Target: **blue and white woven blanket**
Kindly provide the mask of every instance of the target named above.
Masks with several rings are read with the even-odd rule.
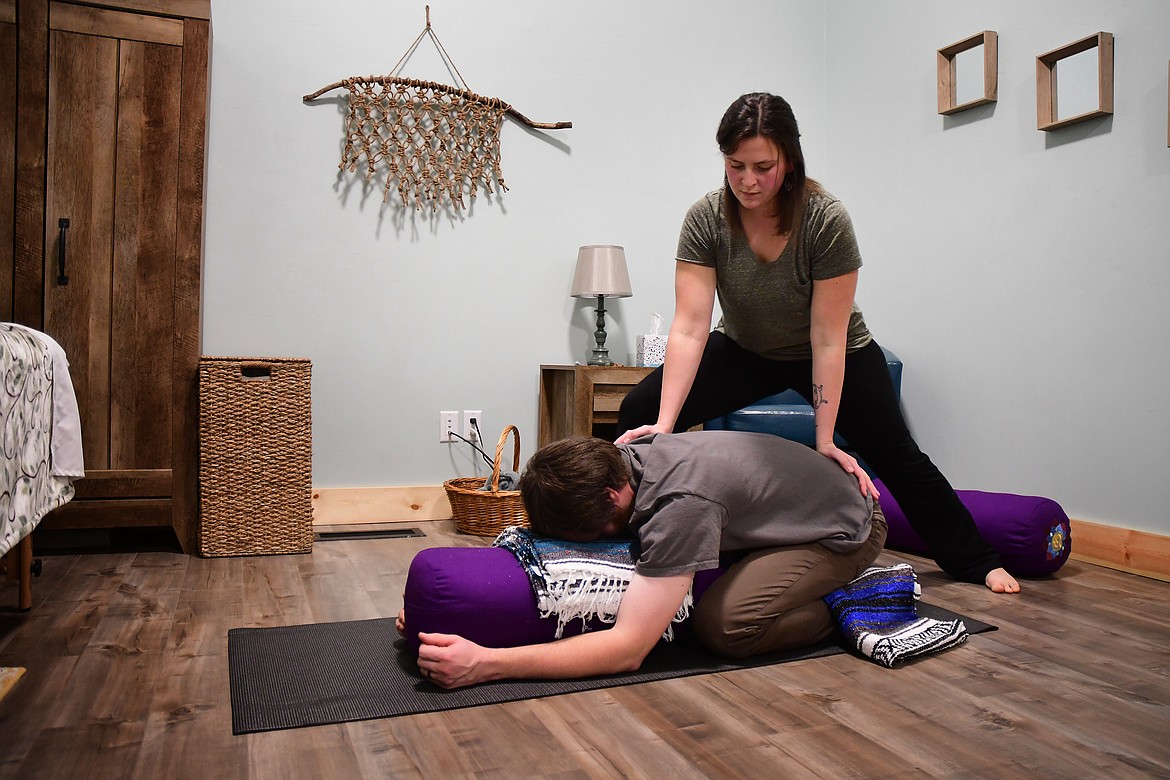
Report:
[[[862,654],[887,667],[927,654],[938,652],[961,644],[967,640],[968,632],[962,620],[940,620],[917,616],[915,602],[919,598],[920,588],[912,567],[908,563],[889,567],[872,567],[854,580],[825,597],[838,627]]]
[[[586,626],[593,619],[606,623],[615,622],[621,599],[632,578],[637,557],[637,541],[620,540],[577,543],[536,537],[527,529],[514,525],[504,530],[492,544],[513,553],[528,575],[537,599],[537,605],[542,617],[556,616],[558,623],[555,636],[561,638],[565,625],[580,618]],[[694,601],[689,590],[673,622],[680,622],[688,617]],[[673,630],[669,626],[663,637],[669,641],[673,638]]]

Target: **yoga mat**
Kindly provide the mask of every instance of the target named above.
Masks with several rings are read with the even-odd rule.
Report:
[[[228,631],[228,653],[233,735],[422,713],[521,700],[693,675],[738,670],[847,652],[835,639],[797,650],[734,661],[714,656],[683,640],[656,645],[639,671],[577,680],[500,681],[447,691],[425,681],[390,618],[263,628],[237,628]],[[991,625],[921,602],[916,605],[919,616],[948,620],[962,617],[970,635],[996,629]],[[859,656],[859,662],[874,663]]]

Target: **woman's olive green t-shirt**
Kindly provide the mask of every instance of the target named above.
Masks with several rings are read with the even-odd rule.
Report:
[[[691,207],[684,220],[678,243],[677,260],[716,268],[717,294],[723,316],[716,328],[746,349],[772,359],[811,359],[810,329],[813,282],[840,276],[860,268],[862,264],[851,220],[842,203],[827,193],[810,194],[796,241],[791,239],[779,257],[767,263],[756,257],[743,233],[733,234],[723,208],[724,189],[710,192]],[[846,351],[855,351],[872,341],[860,310],[854,302],[848,326]]]

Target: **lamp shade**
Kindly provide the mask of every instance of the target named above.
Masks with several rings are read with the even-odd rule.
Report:
[[[632,291],[623,247],[612,245],[588,245],[580,247],[577,259],[570,296],[580,298],[591,298],[599,296],[614,297],[632,297]]]

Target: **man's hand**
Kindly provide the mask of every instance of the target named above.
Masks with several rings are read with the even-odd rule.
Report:
[[[855,458],[840,449],[833,443],[828,444],[816,446],[818,452],[834,461],[846,472],[853,475],[858,481],[861,494],[870,497],[876,502],[881,496],[866,471],[860,466]]]
[[[420,644],[418,665],[423,675],[431,682],[443,688],[457,688],[491,680],[483,665],[489,650],[457,635],[433,633],[419,633]]]
[[[459,636],[435,633],[419,633],[421,643],[417,662],[421,672],[429,681],[443,688],[454,688],[485,681],[471,674],[478,666],[475,661],[476,651],[483,653],[485,649]],[[405,608],[399,610],[394,626],[400,635],[406,636]]]
[[[495,648],[484,647],[460,636],[438,633],[419,633],[418,665],[424,676],[442,688],[456,688],[499,679],[564,679],[594,676],[636,670],[667,628],[683,602],[694,574],[688,573],[663,577],[647,577],[635,573],[624,595],[613,627],[535,645]]]

